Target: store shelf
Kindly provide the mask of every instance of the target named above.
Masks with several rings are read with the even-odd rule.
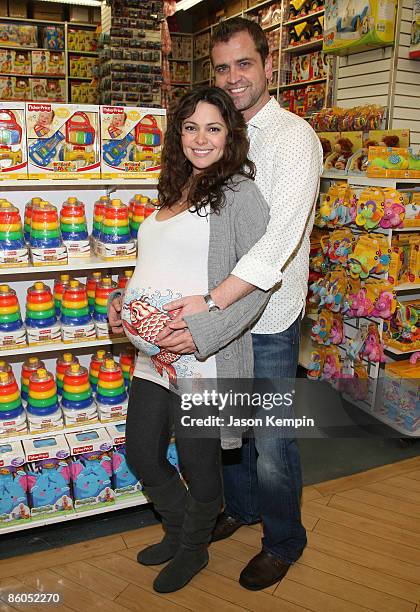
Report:
[[[90,82],[96,78],[98,78],[93,76],[91,77],[84,77],[68,76],[69,80],[86,81]]]
[[[210,78],[206,79],[203,79],[198,81],[194,81],[193,84],[193,85],[197,85],[206,84],[210,82]]]
[[[272,4],[273,0],[266,0],[264,1],[259,3],[251,7],[249,7],[242,12],[247,13],[253,12],[259,10],[264,7],[268,5],[268,4]]]
[[[272,24],[268,26],[262,27],[262,30],[266,32],[274,30],[281,27],[281,22],[279,21],[277,22]]]
[[[277,85],[272,85],[268,87],[268,91],[271,92],[276,92],[278,87]]]
[[[82,424],[72,427],[64,427],[63,429],[54,431],[48,430],[37,432],[24,434],[19,436],[9,437],[0,437],[0,444],[6,441],[11,443],[11,442],[35,439],[50,437],[51,435],[60,434],[60,435],[73,433],[80,430],[84,432],[101,429],[105,429],[111,425],[120,425],[126,423],[126,419],[120,419],[114,421],[106,423],[99,422],[87,425]]]
[[[74,179],[59,180],[59,178],[55,179],[47,179],[31,180],[27,179],[17,180],[8,180],[0,181],[0,190],[5,187],[11,187],[17,190],[26,189],[37,191],[39,187],[46,186],[51,186],[59,188],[63,188],[69,186],[80,186],[99,187],[116,186],[123,188],[132,186],[143,187],[155,187],[158,183],[158,179],[80,179],[75,175]]]
[[[112,261],[105,261],[93,255],[88,258],[77,258],[69,259],[69,263],[65,265],[49,266],[36,266],[0,268],[0,278],[5,275],[11,275],[15,276],[44,274],[50,272],[61,272],[77,270],[80,271],[102,269],[109,269],[131,267],[135,267],[136,263],[136,260],[127,260],[119,259]]]
[[[392,230],[394,232],[416,232],[420,231],[420,226],[412,226],[410,227],[393,228]]]
[[[204,60],[210,58],[210,55],[208,54],[205,55],[197,57],[195,57],[194,56],[193,61],[197,61]]]
[[[40,74],[32,74],[10,73],[0,73],[1,78],[2,77],[11,77],[26,78],[49,79],[60,79],[64,80],[65,78],[65,74],[58,75]],[[10,102],[12,102],[11,99]]]
[[[409,431],[402,427],[394,421],[381,414],[368,409],[367,410],[367,405],[362,402],[356,400],[344,392],[342,395],[343,399],[356,406],[364,412],[388,426],[398,432],[407,437],[414,438],[420,438],[420,430],[415,432]]]
[[[316,18],[323,15],[325,11],[322,9],[297,18],[288,20],[283,23],[283,26],[291,26],[301,22],[306,21],[309,19]]]
[[[171,85],[178,86],[190,86],[191,84],[191,82],[187,81],[171,81]]]
[[[0,49],[12,50],[25,51],[50,51],[64,53],[66,49],[52,49],[36,47],[24,46],[18,46],[6,45],[2,43],[0,45]],[[0,17],[0,21],[1,20],[5,19],[2,17]],[[25,76],[23,75],[18,75],[21,76]]]
[[[404,283],[394,286],[394,290],[397,292],[402,291],[408,291],[412,290],[413,291],[419,291],[420,289],[420,283],[414,283],[406,282],[408,283]]]
[[[173,58],[169,58],[168,57],[169,61],[176,62],[187,63],[191,63],[192,59],[185,59]]]
[[[293,45],[286,48],[282,51],[292,53],[296,52],[305,51],[322,47],[323,42],[323,38],[319,38],[308,42],[297,45]]]
[[[293,88],[305,87],[309,85],[319,83],[326,82],[327,78],[325,77],[326,78],[322,78],[310,80],[287,84],[281,85],[279,87],[280,90],[295,89]]]
[[[68,53],[71,54],[86,56],[100,57],[99,56],[99,52],[80,51],[68,49]]]
[[[54,343],[35,346],[24,346],[23,348],[13,349],[5,349],[0,350],[0,359],[7,356],[12,356],[38,353],[72,351],[70,350],[87,347],[88,348],[101,347],[105,345],[124,344],[129,342],[125,336],[121,338],[105,339],[71,343]]]
[[[90,516],[96,516],[96,515],[132,507],[148,504],[149,502],[144,495],[133,495],[133,499],[127,499],[108,506],[100,507],[83,512],[76,512],[65,515],[61,515],[58,513],[53,514],[51,517],[44,519],[25,522],[21,525],[14,525],[8,528],[0,528],[0,535],[6,533],[20,531],[31,528],[49,525],[85,517]]]
[[[384,350],[390,353],[397,355],[409,355],[416,352],[420,351],[420,347],[418,345],[416,348],[412,348],[406,351],[403,351],[397,348],[390,346],[385,343],[384,344]]]
[[[323,179],[346,180],[355,185],[386,186],[392,187],[396,184],[420,184],[420,179],[412,178],[393,178],[373,177],[369,177],[365,175],[351,175],[339,173],[326,172],[321,175],[322,180]],[[402,231],[410,231],[410,229],[414,230],[417,228],[402,228]],[[395,229],[392,231],[399,231]]]

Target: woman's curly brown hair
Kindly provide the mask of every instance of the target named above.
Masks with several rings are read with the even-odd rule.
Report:
[[[234,182],[230,180],[235,174],[250,178],[255,178],[255,166],[248,158],[249,142],[247,136],[246,124],[241,114],[235,107],[228,94],[219,88],[206,86],[196,88],[182,97],[175,108],[168,116],[168,124],[162,152],[162,169],[158,185],[160,207],[169,207],[181,199],[183,190],[190,180],[191,182],[188,195],[191,210],[198,213],[208,204],[212,212],[218,212],[225,202],[224,188],[234,189]],[[202,101],[213,105],[218,108],[227,126],[228,133],[223,155],[219,160],[198,174],[192,176],[193,166],[183,153],[181,137],[183,122],[194,114],[197,104]]]

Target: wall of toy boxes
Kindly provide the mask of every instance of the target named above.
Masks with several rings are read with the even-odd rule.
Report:
[[[82,177],[93,179],[104,178],[156,178],[160,167],[160,155],[165,116],[165,110],[159,109],[113,107],[107,106],[51,104],[47,103],[0,102],[0,179],[23,179],[74,178],[75,173]]]
[[[38,22],[34,24],[9,21],[0,21],[0,100],[21,101],[29,100],[43,102],[75,102],[94,103],[98,101],[97,86],[92,82],[98,75],[97,35],[94,26],[83,24],[42,25]]]

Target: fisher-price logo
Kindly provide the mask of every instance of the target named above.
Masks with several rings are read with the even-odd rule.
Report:
[[[125,436],[119,438],[115,438],[114,440],[114,444],[117,445],[124,444],[125,442]]]
[[[51,112],[51,105],[49,104],[28,104],[28,111],[41,112]]]
[[[47,459],[50,457],[49,453],[35,453],[37,454],[28,455],[27,461],[29,462],[34,460],[38,460]]]
[[[86,452],[90,452],[94,450],[93,447],[93,445],[85,445],[87,446],[78,447],[74,447],[72,450],[72,454],[78,454]]]
[[[104,107],[103,110],[104,114],[114,114],[123,115],[124,113],[124,109],[121,107]]]

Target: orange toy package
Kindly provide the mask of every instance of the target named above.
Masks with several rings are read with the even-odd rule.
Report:
[[[399,147],[369,147],[368,156],[367,176],[372,177],[405,178],[420,178],[420,155],[414,153],[411,148]]]

